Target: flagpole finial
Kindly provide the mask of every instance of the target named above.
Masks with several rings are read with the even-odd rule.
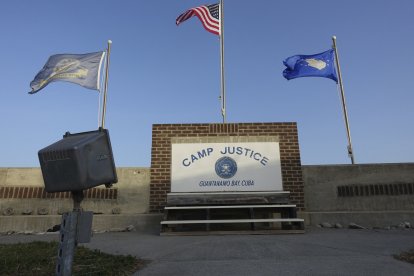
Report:
[[[332,37],[332,41],[333,43],[332,47],[336,52],[336,37],[334,34]]]
[[[108,44],[112,44],[112,40],[108,40]]]

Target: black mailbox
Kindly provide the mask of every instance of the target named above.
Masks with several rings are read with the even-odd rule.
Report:
[[[38,154],[46,190],[48,192],[54,192],[77,191],[94,187],[103,184],[110,185],[117,182],[117,176],[108,130],[100,128],[100,130],[73,134],[67,132],[63,137],[63,139],[40,150]]]

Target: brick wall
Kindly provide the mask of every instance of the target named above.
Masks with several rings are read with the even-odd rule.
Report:
[[[15,187],[0,187],[0,199],[31,199],[35,198],[40,199],[62,199],[73,198],[70,192],[47,193],[43,187]],[[115,188],[108,189],[98,188],[92,188],[84,191],[84,199],[117,199],[117,189]]]
[[[284,123],[240,123],[218,124],[154,124],[152,131],[151,169],[150,184],[150,212],[162,212],[166,202],[167,193],[170,192],[171,176],[171,140],[175,138],[196,137],[239,137],[258,136],[262,137],[271,136],[277,136],[279,139],[282,176],[284,190],[292,192],[290,198],[292,204],[296,204],[299,210],[304,210],[304,192],[298,138],[297,128],[296,123],[290,122]]]

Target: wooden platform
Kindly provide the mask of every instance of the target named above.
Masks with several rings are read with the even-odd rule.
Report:
[[[288,191],[282,191],[278,192],[223,192],[201,193],[167,193],[167,206],[177,206],[202,205],[224,205],[234,204],[232,205],[241,204],[288,204],[290,192]]]
[[[296,205],[288,204],[288,200],[289,192],[263,192],[247,193],[233,192],[231,193],[170,193],[167,197],[167,205],[164,210],[164,219],[161,223],[161,235],[188,235],[225,234],[272,234],[295,233],[304,233],[304,220],[296,217]]]
[[[222,231],[193,231],[167,232],[161,232],[160,235],[163,236],[196,236],[219,235],[267,235],[294,234],[304,234],[306,230],[284,230],[281,229],[277,230],[258,230],[254,231],[248,230],[240,230],[232,231],[234,230]]]
[[[220,209],[249,208],[292,208],[297,206],[295,205],[238,205],[240,206],[234,205],[235,206],[230,205],[227,205],[223,206],[175,206],[165,207],[165,210],[181,210],[200,209]]]

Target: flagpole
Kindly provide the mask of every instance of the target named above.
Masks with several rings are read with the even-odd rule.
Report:
[[[110,40],[108,40],[107,54],[106,57],[106,65],[105,80],[104,89],[103,102],[102,111],[101,128],[104,129],[105,123],[106,108],[107,94],[108,83],[109,69],[110,57],[110,53],[112,41]]]
[[[338,78],[341,95],[342,107],[343,109],[346,128],[348,141],[348,154],[351,159],[352,164],[355,164],[351,138],[347,111],[346,106],[344,91],[342,79],[338,54],[336,43],[336,36],[332,36],[333,46],[332,46],[334,50],[335,54],[335,60],[338,73]]]
[[[220,49],[221,69],[221,111],[223,119],[223,124],[226,123],[226,102],[225,85],[224,64],[224,15],[223,4],[223,0],[220,0],[219,10],[220,18]]]

